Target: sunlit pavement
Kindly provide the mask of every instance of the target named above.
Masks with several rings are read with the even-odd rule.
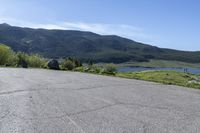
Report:
[[[149,82],[127,79],[89,74],[75,72],[57,71],[37,69],[0,68],[0,133],[200,133],[200,90],[191,89],[174,86],[168,86]]]

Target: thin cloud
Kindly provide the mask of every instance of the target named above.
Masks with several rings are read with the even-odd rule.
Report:
[[[90,32],[92,32],[104,35],[117,35],[128,38],[138,41],[147,42],[152,42],[154,39],[155,41],[155,36],[153,36],[146,34],[142,28],[135,27],[130,25],[122,24],[108,24],[92,23],[74,22],[62,22],[50,24],[39,24],[21,21],[13,19],[4,18],[0,18],[0,23],[6,22],[12,25],[24,27],[38,28],[51,29],[71,30],[92,31]]]
[[[88,31],[89,31],[104,35],[117,35],[133,39],[143,40],[144,39],[151,39],[154,37],[149,35],[148,35],[143,32],[143,29],[137,27],[129,26],[131,25],[119,24],[102,24],[94,23],[96,24],[91,23],[75,22],[65,22],[61,23],[53,24],[49,24],[35,25],[31,27],[38,28],[55,29],[75,30]]]

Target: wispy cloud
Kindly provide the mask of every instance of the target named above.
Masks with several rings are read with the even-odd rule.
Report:
[[[153,36],[148,35],[143,32],[145,31],[141,28],[136,27],[128,25],[122,24],[108,24],[92,23],[74,22],[61,22],[63,23],[49,24],[42,24],[30,25],[31,27],[36,28],[56,29],[74,30],[90,31],[93,32],[104,35],[117,35],[133,39],[140,40],[149,40],[153,39]]]
[[[26,27],[36,28],[53,29],[72,30],[90,31],[93,32],[104,35],[118,35],[120,36],[129,38],[137,41],[148,42],[152,42],[155,38],[155,36],[150,35],[146,34],[142,28],[136,27],[130,25],[122,24],[111,24],[93,23],[75,22],[60,22],[52,23],[40,24],[22,21],[16,20],[17,19],[4,18],[0,18],[0,23],[6,22],[12,25]]]

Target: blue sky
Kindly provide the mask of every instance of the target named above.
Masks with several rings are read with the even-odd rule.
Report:
[[[200,51],[200,0],[0,0],[0,23],[8,23],[12,25],[18,26],[38,28],[57,29],[64,29],[77,30],[90,31],[105,35],[110,34],[118,35],[142,42],[165,48],[170,48],[182,50],[187,50]]]

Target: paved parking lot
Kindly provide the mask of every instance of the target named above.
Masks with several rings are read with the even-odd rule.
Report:
[[[36,69],[0,68],[0,133],[200,133],[200,91],[198,90],[174,86],[168,86],[149,82],[127,79],[89,74],[75,72],[57,71]]]

